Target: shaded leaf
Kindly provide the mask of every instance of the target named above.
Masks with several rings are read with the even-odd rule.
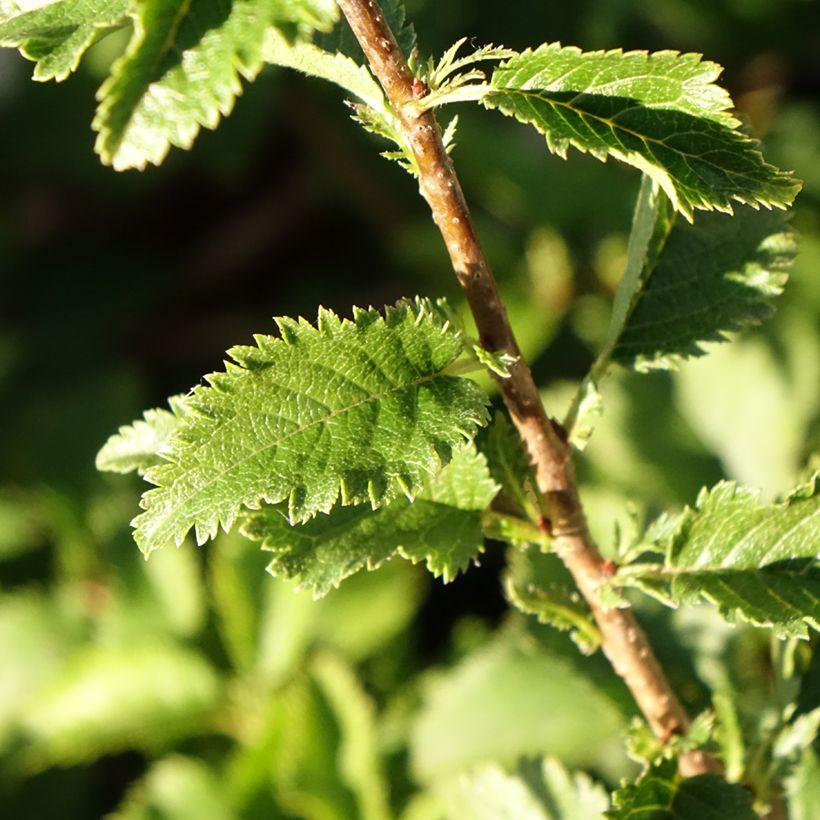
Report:
[[[0,13],[0,46],[18,47],[23,55],[36,63],[33,78],[38,81],[63,80],[76,69],[85,51],[104,33],[127,22],[127,15],[130,4],[129,0],[52,0],[30,10],[6,15]]]
[[[386,22],[392,31],[405,56],[409,58],[416,44],[416,35],[413,25],[406,21],[406,12],[403,0],[381,0],[380,7]],[[360,46],[346,20],[342,18],[336,28],[328,34],[322,34],[317,37],[317,45],[329,52],[339,52],[349,57],[357,63],[365,66],[367,62]]]
[[[729,820],[759,820],[758,814],[752,809],[752,794],[738,784],[730,784],[718,775],[708,774],[683,779],[678,772],[677,759],[671,758],[650,767],[636,783],[623,786],[613,795],[614,808],[607,815],[614,820]]]
[[[760,323],[772,313],[770,300],[781,292],[796,252],[794,236],[781,212],[758,211],[744,207],[736,209],[733,216],[722,214],[703,214],[691,225],[679,219],[672,230],[660,255],[635,300],[615,345],[613,358],[620,363],[641,370],[671,367],[682,357],[703,355],[702,342],[725,340],[725,333]]]
[[[145,553],[171,542],[180,543],[190,528],[195,527],[199,544],[214,536],[219,526],[229,529],[242,507],[287,500],[290,521],[304,522],[319,512],[328,512],[339,499],[344,506],[369,502],[374,509],[401,493],[414,494],[449,455],[450,447],[473,435],[486,418],[485,397],[473,381],[447,375],[447,369],[465,351],[461,336],[427,300],[387,308],[384,318],[375,310],[354,309],[354,321],[342,320],[329,311],[320,310],[317,328],[303,320],[277,319],[282,338],[256,335],[257,346],[232,347],[226,372],[210,374],[208,387],[197,386],[186,400],[190,412],[162,453],[167,462],[147,471],[145,479],[159,486],[143,495],[144,513],[135,519],[135,539]]]
[[[491,502],[498,489],[490,477],[485,460],[471,444],[454,451],[452,461],[437,474],[425,482],[415,499],[398,498],[388,505],[373,511],[368,504],[350,508],[335,508],[329,515],[317,517],[299,526],[290,526],[281,511],[271,507],[247,514],[242,532],[276,554],[268,569],[272,574],[300,578],[301,586],[312,588],[319,597],[363,567],[374,568],[397,552],[415,562],[425,560],[430,571],[448,581],[465,568],[483,548],[481,514]]]
[[[714,83],[722,70],[716,64],[701,60],[700,55],[663,51],[657,53],[610,51],[587,52],[553,43],[517,55],[494,71],[489,90],[481,96],[481,103],[533,126],[546,136],[549,150],[564,157],[571,145],[600,159],[611,156],[639,168],[657,182],[677,208],[689,220],[694,209],[731,211],[733,203],[784,207],[792,201],[800,184],[762,159],[757,143],[739,130],[740,122],[728,112],[732,102],[725,91]]]
[[[446,787],[443,800],[449,809],[449,816],[461,820],[603,820],[609,801],[606,791],[583,773],[571,773],[556,759],[522,760],[511,774],[495,763],[487,763],[467,774],[462,775]]]

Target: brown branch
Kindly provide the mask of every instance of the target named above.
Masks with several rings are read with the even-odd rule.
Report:
[[[591,608],[603,636],[602,647],[618,675],[623,678],[655,734],[664,740],[687,731],[689,723],[686,713],[668,683],[645,634],[629,609],[608,609],[601,606],[599,589],[611,576],[590,535],[577,493],[572,453],[562,428],[547,416],[528,365],[523,361],[493,276],[479,240],[458,179],[442,141],[441,131],[432,111],[423,112],[415,105],[420,89],[376,0],[337,0],[399,120],[405,138],[414,155],[419,174],[419,186],[443,238],[455,273],[468,300],[483,346],[491,351],[503,351],[517,358],[507,379],[498,379],[501,393],[534,465],[556,551],[566,565]],[[681,769],[685,776],[714,770],[714,761],[697,751],[681,758]]]

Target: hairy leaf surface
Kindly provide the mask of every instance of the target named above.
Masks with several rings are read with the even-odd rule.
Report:
[[[714,602],[723,616],[731,620],[737,615],[756,625],[773,627],[782,634],[806,635],[806,625],[820,630],[820,569],[817,558],[820,553],[820,490],[816,476],[812,481],[797,490],[782,504],[761,506],[754,492],[726,481],[702,493],[695,509],[687,508],[673,526],[668,518],[658,530],[667,533],[660,544],[666,548],[666,562],[664,567],[649,565],[624,569],[624,580],[630,578],[659,594],[658,583],[667,589],[673,603],[687,603],[704,597]]]
[[[397,552],[415,562],[424,560],[432,573],[449,581],[469,564],[483,548],[481,516],[499,489],[490,476],[486,461],[471,444],[454,451],[452,461],[437,474],[428,480],[412,502],[402,497],[375,511],[366,505],[350,508],[336,508],[299,526],[290,526],[282,512],[272,507],[249,513],[242,532],[276,554],[268,568],[272,574],[300,578],[302,586],[312,588],[317,596],[323,595],[347,577],[363,567],[374,568]]]
[[[481,103],[531,125],[545,135],[549,150],[564,157],[571,145],[600,159],[610,156],[641,169],[658,183],[687,220],[695,209],[731,211],[733,203],[784,207],[792,201],[800,184],[763,160],[756,142],[739,130],[740,122],[727,111],[732,104],[727,92],[714,83],[721,71],[717,64],[701,60],[700,55],[663,51],[657,53],[610,51],[587,52],[553,43],[517,55],[494,71],[489,92],[481,97]]]
[[[163,462],[161,454],[166,443],[178,429],[181,417],[185,414],[185,396],[179,395],[168,398],[171,411],[160,408],[150,409],[145,412],[143,419],[121,427],[117,433],[110,437],[96,457],[97,470],[121,473],[137,472],[142,476],[147,469]]]
[[[99,91],[100,104],[93,125],[99,133],[96,148],[104,162],[119,170],[161,163],[171,145],[189,149],[201,127],[216,128],[222,116],[229,114],[242,88],[241,79],[253,81],[263,65],[262,47],[266,32],[275,24],[332,25],[337,13],[334,5],[306,0],[234,0],[230,3],[207,0],[142,0],[134,11],[135,32],[125,55],[113,66],[111,75]]]
[[[740,207],[732,216],[714,213],[700,215],[693,225],[678,219],[636,299],[616,343],[613,358],[622,364],[641,370],[671,367],[682,357],[704,355],[700,343],[725,339],[724,333],[760,323],[772,313],[771,298],[780,294],[796,252],[795,238],[782,213]]]
[[[0,46],[18,47],[23,55],[36,63],[33,78],[38,81],[63,80],[76,69],[84,53],[103,33],[126,22],[130,4],[128,0],[53,0],[31,10],[7,15],[0,13]]]
[[[603,820],[609,801],[607,793],[584,773],[569,773],[557,759],[521,760],[513,772],[508,772],[496,763],[487,763],[457,778],[444,792],[444,798],[449,810],[449,816],[461,820]]]
[[[208,376],[209,386],[197,386],[185,400],[190,412],[162,452],[167,463],[147,470],[146,479],[159,486],[144,495],[145,512],[134,520],[136,541],[145,553],[171,542],[179,543],[193,526],[199,543],[213,536],[220,525],[229,529],[241,507],[288,500],[288,517],[296,524],[328,510],[340,499],[344,506],[368,502],[375,508],[403,493],[414,494],[449,455],[452,446],[472,436],[486,420],[485,396],[473,381],[448,375],[448,368],[466,351],[462,336],[429,301],[419,300],[387,308],[383,318],[376,310],[355,309],[353,322],[321,309],[316,328],[304,320],[277,319],[282,338],[256,335],[257,346],[232,347],[226,371]]]
[[[677,759],[671,758],[652,766],[636,783],[624,786],[614,793],[614,807],[607,815],[614,820],[729,820],[758,820],[759,815],[752,809],[752,794],[739,784],[730,784],[718,775],[706,774],[690,778],[682,778],[677,770]]]

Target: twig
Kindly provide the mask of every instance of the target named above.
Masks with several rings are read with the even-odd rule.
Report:
[[[490,351],[507,353],[516,358],[507,379],[498,379],[501,393],[532,461],[557,554],[561,557],[591,608],[603,636],[602,647],[617,674],[623,678],[656,736],[663,739],[686,732],[690,724],[684,709],[670,687],[646,637],[629,609],[606,609],[600,602],[600,589],[611,574],[590,536],[577,492],[572,452],[562,427],[547,416],[528,365],[523,361],[492,273],[480,244],[458,179],[442,141],[440,129],[432,111],[422,111],[417,103],[419,87],[376,0],[337,0],[397,116],[417,164],[420,190],[442,235],[456,275],[468,300],[483,346]],[[693,752],[680,758],[681,772],[687,776],[714,770],[716,764],[702,752]]]

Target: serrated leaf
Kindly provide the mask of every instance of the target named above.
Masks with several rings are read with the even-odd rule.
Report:
[[[207,731],[208,721],[222,700],[220,681],[211,666],[199,655],[174,646],[148,645],[127,648],[91,647],[74,656],[21,713],[20,723],[26,743],[25,758],[35,767],[57,763],[65,765],[93,759],[99,755],[131,749],[153,749],[170,740]]]
[[[585,774],[568,772],[557,759],[522,760],[511,774],[496,763],[488,763],[458,778],[445,789],[443,799],[449,810],[448,816],[462,820],[603,820],[609,801],[606,791]]]
[[[318,598],[363,567],[374,568],[397,553],[415,562],[424,561],[432,573],[449,581],[469,564],[483,548],[482,515],[499,489],[491,479],[485,460],[471,444],[454,451],[452,461],[438,473],[426,481],[413,501],[401,497],[375,511],[366,505],[349,508],[335,508],[329,515],[319,516],[299,526],[290,526],[282,512],[270,506],[247,515],[241,531],[249,537],[262,542],[262,547],[276,553],[268,568],[271,574],[299,578],[301,587],[310,587]]]
[[[636,783],[623,786],[613,794],[614,807],[607,815],[614,820],[729,820],[759,820],[758,814],[752,809],[752,794],[740,785],[729,783],[718,775],[706,774],[684,779],[678,772],[677,759],[670,758],[651,767]]]
[[[674,525],[659,528],[665,534],[666,562],[664,566],[647,565],[645,571],[638,567],[626,568],[622,580],[629,583],[629,577],[664,583],[673,602],[691,602],[704,597],[716,604],[721,614],[730,621],[737,616],[755,625],[772,627],[781,635],[806,635],[806,625],[820,630],[820,568],[817,561],[820,548],[820,490],[816,475],[808,484],[799,488],[782,504],[760,505],[756,493],[730,482],[722,482],[712,489],[701,493],[695,509],[687,508]]]
[[[637,297],[614,346],[613,359],[624,365],[640,370],[672,367],[683,357],[704,355],[701,343],[726,340],[725,333],[758,324],[772,313],[771,299],[780,293],[796,253],[794,235],[781,212],[758,211],[744,207],[736,209],[733,216],[722,214],[702,214],[692,225],[678,220],[671,232],[653,270]]]
[[[507,495],[524,511],[537,520],[537,510],[535,505],[534,484],[534,474],[522,442],[505,413],[496,411],[486,436],[481,437],[480,447],[487,459],[488,465],[493,478]]]
[[[495,70],[488,91],[480,96],[482,104],[532,125],[546,137],[549,150],[563,157],[571,146],[602,160],[610,156],[639,168],[657,182],[677,208],[688,220],[695,209],[731,211],[733,203],[784,207],[792,201],[800,186],[791,176],[764,162],[756,142],[740,131],[740,122],[727,111],[732,104],[727,92],[714,83],[721,71],[719,65],[702,60],[700,55],[664,51],[653,53],[612,51],[585,52],[553,42],[516,56]]]
[[[462,337],[428,301],[418,300],[387,308],[384,318],[376,311],[355,309],[353,322],[321,309],[317,328],[303,320],[277,319],[282,338],[258,335],[256,345],[231,348],[226,372],[210,374],[208,386],[197,386],[186,400],[190,412],[165,448],[166,463],[148,470],[145,478],[158,486],[143,496],[144,513],[134,519],[135,538],[145,554],[170,542],[180,543],[190,528],[195,527],[199,544],[231,526],[243,505],[256,507],[262,502],[274,504],[288,499],[288,517],[294,524],[330,510],[339,499],[345,507],[369,502],[374,509],[403,493],[412,495],[449,455],[450,449],[486,422],[485,396],[473,381],[448,375],[448,368],[465,352]]]
[[[601,636],[588,605],[556,556],[539,554],[530,549],[525,552],[511,552],[509,558],[509,571],[504,580],[504,588],[507,599],[516,608],[523,613],[536,616],[540,623],[550,625],[562,631],[569,631],[572,639],[584,654],[592,654],[600,646]]]
[[[166,443],[177,430],[182,416],[186,413],[184,395],[171,396],[168,400],[171,411],[160,408],[147,410],[142,419],[121,427],[118,432],[109,438],[96,456],[96,466],[97,470],[124,473],[135,471],[141,475],[148,469],[162,463],[161,453]]]
[[[104,162],[119,170],[161,163],[171,146],[190,148],[201,127],[214,129],[222,117],[228,115],[242,89],[241,79],[253,81],[263,66],[262,46],[266,32],[276,23],[306,23],[315,17],[322,7],[306,0],[234,0],[231,4],[214,3],[209,0],[140,0],[133,13],[135,32],[124,56],[113,65],[112,73],[97,93],[100,103],[93,125],[99,133],[95,148]],[[327,6],[324,18],[318,21],[330,26],[335,20],[335,7]]]
[[[63,80],[76,69],[84,53],[102,34],[126,22],[130,4],[128,0],[52,0],[32,9],[6,15],[0,13],[0,46],[18,47],[22,55],[36,63],[33,78],[38,81]]]

